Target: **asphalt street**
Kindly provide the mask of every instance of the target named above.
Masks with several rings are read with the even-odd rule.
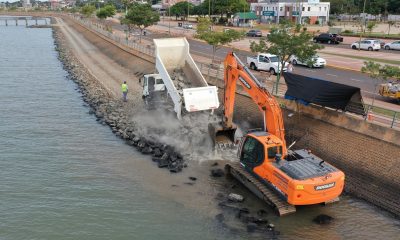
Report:
[[[367,75],[360,72],[340,69],[330,67],[320,68],[310,68],[303,66],[295,66],[294,73],[324,80],[348,85],[360,88],[363,96],[371,98],[375,95],[376,99],[385,102],[390,109],[397,109],[398,106],[394,100],[383,97],[378,94],[374,94],[375,90],[375,80],[371,78]],[[190,45],[190,52],[195,55],[204,56],[202,57],[212,58],[212,47],[206,43],[191,39],[187,39]],[[216,60],[223,61],[228,52],[232,51],[232,48],[226,47],[222,47],[217,50],[215,58]],[[142,37],[150,40],[157,38],[169,37],[167,33],[153,33],[147,30],[147,35]],[[241,50],[234,50],[242,60],[242,61],[246,63],[246,57],[254,54],[250,52]],[[119,24],[112,27],[122,30],[125,28]],[[264,77],[263,72],[259,72],[255,75],[260,78]],[[340,44],[336,47],[346,47],[346,44]],[[171,28],[183,30],[181,27],[171,27]],[[400,51],[393,51],[399,53]]]

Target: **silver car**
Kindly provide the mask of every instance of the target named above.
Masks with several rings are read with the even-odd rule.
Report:
[[[363,41],[358,41],[351,44],[351,48],[354,49],[362,49],[370,51],[378,51],[381,49],[380,42],[377,40],[361,40]]]
[[[400,50],[400,41],[397,41],[393,42],[385,44],[384,48],[386,49],[384,50]]]

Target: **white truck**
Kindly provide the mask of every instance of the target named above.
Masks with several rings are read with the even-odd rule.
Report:
[[[185,38],[165,38],[163,39],[154,39],[156,60],[156,69],[159,73],[143,75],[143,98],[146,103],[155,100],[166,100],[171,99],[173,103],[178,119],[181,119],[182,109],[184,109],[188,112],[192,112],[217,109],[219,105],[217,86],[209,86],[189,53],[189,44]]]
[[[279,57],[278,56],[266,53],[260,53],[256,56],[251,57],[247,57],[247,64],[249,65],[250,69],[257,70],[269,71],[270,73],[274,75],[279,72],[282,68]],[[285,66],[283,67],[283,71],[286,72],[288,63],[285,63]]]

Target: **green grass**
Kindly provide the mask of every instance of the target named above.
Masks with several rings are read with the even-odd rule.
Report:
[[[350,58],[363,60],[367,61],[371,61],[383,63],[396,65],[400,65],[400,61],[396,60],[383,59],[368,57],[357,56],[342,54],[334,53],[320,52],[324,54],[338,56]]]
[[[400,112],[397,112],[397,115],[396,112],[395,111],[387,109],[374,106],[375,107],[371,107],[371,111],[376,114],[385,116],[390,118],[393,119],[395,115],[396,114],[396,119],[399,120],[400,120]],[[367,105],[366,103],[365,107],[367,108],[371,105]]]

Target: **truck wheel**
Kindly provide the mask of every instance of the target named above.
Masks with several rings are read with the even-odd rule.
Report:
[[[373,48],[372,47],[368,47],[368,51],[373,51]]]
[[[356,50],[358,48],[354,45],[353,44],[352,49]]]
[[[272,68],[270,68],[270,71],[271,75],[275,75],[276,73],[274,69]]]
[[[385,46],[385,50],[390,50],[390,46]]]
[[[257,68],[255,64],[253,62],[252,64],[251,62],[250,67],[252,70],[257,70]]]
[[[297,65],[298,64],[296,60],[294,60],[292,61],[293,65]]]
[[[331,44],[332,43],[331,40],[327,40],[329,41],[326,43]]]

